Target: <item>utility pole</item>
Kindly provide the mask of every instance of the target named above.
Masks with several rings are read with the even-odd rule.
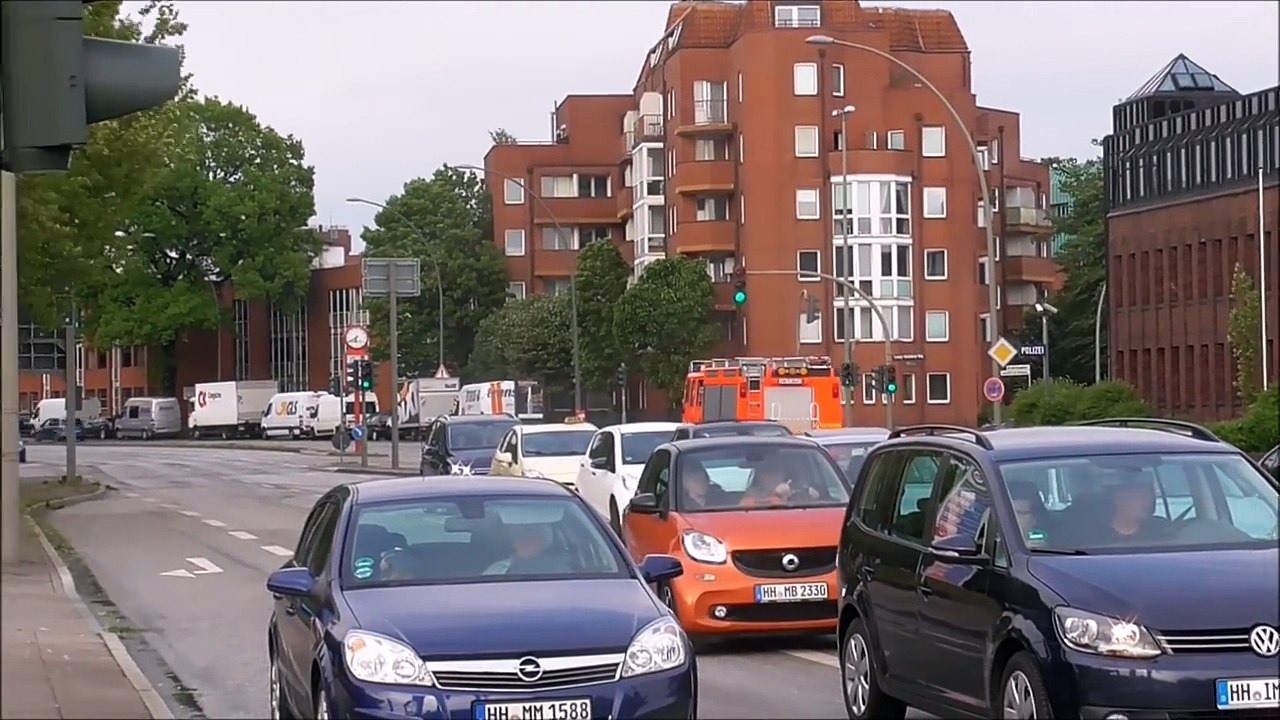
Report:
[[[421,272],[420,261],[415,258],[364,258],[362,262],[362,286],[364,297],[387,297],[389,311],[388,334],[392,382],[392,398],[397,397],[399,389],[398,356],[398,297],[418,297],[421,292]],[[391,464],[393,469],[399,469],[399,413],[397,404],[391,411]],[[441,318],[443,318],[443,304],[441,304]],[[438,263],[436,268],[438,276],[439,270]]]
[[[391,397],[396,399],[399,387],[398,358],[398,313],[396,284],[397,276],[397,263],[390,263],[388,269],[388,278],[391,289],[388,295],[388,303],[389,315],[388,326],[392,392]],[[390,411],[391,441],[391,469],[399,469],[399,414],[398,403],[393,403]]]
[[[847,119],[856,109],[852,104],[833,111],[832,115],[840,117],[841,129],[841,166],[842,170],[841,193],[843,208],[848,217],[854,217],[852,205],[853,193],[850,192],[851,184],[849,180],[848,161],[848,147],[849,141]],[[844,363],[853,364],[853,348],[854,324],[847,294],[841,309],[844,324],[843,346],[844,350]],[[844,427],[852,427],[854,422],[853,387],[842,384],[842,407]],[[851,234],[844,231],[844,235]]]
[[[71,300],[70,311],[65,329],[66,361],[66,388],[65,399],[66,417],[65,422],[66,464],[65,477],[68,482],[73,482],[77,474],[76,461],[76,438],[79,419],[78,412],[82,403],[81,392],[77,382],[77,351],[76,353],[78,323],[77,310],[73,296]]]
[[[628,372],[626,362],[620,364],[618,372],[618,380],[620,396],[620,422],[625,425],[628,421]]]
[[[17,562],[22,527],[18,453],[18,399],[19,395],[18,346],[17,242],[16,233],[16,178],[11,172],[0,172],[0,479],[0,509],[0,538],[4,565]]]

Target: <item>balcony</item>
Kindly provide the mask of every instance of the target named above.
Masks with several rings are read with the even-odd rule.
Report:
[[[706,160],[677,163],[672,181],[676,193],[683,194],[712,193],[732,193],[735,189],[735,166],[732,160]]]
[[[671,244],[673,250],[682,254],[721,253],[735,253],[736,237],[736,224],[734,220],[721,220],[681,222]]]
[[[1046,210],[1032,207],[1007,206],[1003,209],[1005,225],[1007,235],[1031,235],[1052,234],[1055,230]]]
[[[1050,258],[1031,255],[1017,256],[1010,255],[1004,258],[998,265],[1002,268],[1005,284],[1027,282],[1055,286],[1061,279],[1060,269],[1057,263]]]
[[[676,134],[683,136],[713,135],[732,134],[735,129],[734,124],[729,121],[727,109],[728,104],[726,99],[715,99],[713,100],[698,100],[694,102],[694,122],[690,124],[682,124],[676,128]]]
[[[898,150],[870,149],[857,149],[851,146],[847,153],[847,163],[850,174],[879,174],[911,177],[916,173],[914,156],[910,152]],[[837,149],[833,150],[828,143],[827,162],[829,171],[836,177],[841,174],[844,164],[844,153]]]
[[[633,214],[634,198],[634,189],[630,187],[621,187],[616,198],[616,217],[620,220],[625,220]]]
[[[634,204],[646,201],[661,203],[665,203],[665,180],[661,178],[656,178],[643,181],[637,188],[637,193],[634,199]]]
[[[578,250],[553,250],[543,249],[540,245],[533,248],[533,275],[539,277],[567,277],[573,275],[577,270]]]
[[[624,154],[630,154],[640,143],[665,143],[665,135],[664,120],[662,115],[652,114],[646,114],[637,117],[631,129],[624,134]]]
[[[641,241],[636,242],[636,247],[635,252],[638,257],[661,257],[665,256],[666,250],[666,242],[664,237],[651,235],[643,238]]]
[[[604,197],[543,197],[546,207],[541,203],[533,203],[534,225],[553,225],[558,223],[565,226],[578,225],[606,225],[617,224],[617,197],[606,196]]]

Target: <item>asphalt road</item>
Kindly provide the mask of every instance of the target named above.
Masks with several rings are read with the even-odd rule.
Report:
[[[190,689],[207,717],[254,718],[267,716],[265,629],[271,603],[263,585],[266,576],[289,556],[310,506],[328,487],[354,476],[334,474],[328,455],[164,446],[161,442],[147,447],[101,444],[82,446],[79,461],[97,468],[116,489],[104,499],[68,507],[53,514],[55,527],[75,550],[122,615],[165,662],[143,667],[161,689],[175,685],[165,666]],[[777,639],[737,642],[699,652],[701,718],[844,718],[833,637],[787,641]],[[24,475],[46,466],[50,474],[61,468],[62,447],[33,445]],[[177,717],[190,717],[192,711],[177,698],[170,702]]]

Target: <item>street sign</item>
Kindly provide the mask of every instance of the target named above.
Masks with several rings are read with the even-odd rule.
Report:
[[[1031,365],[1027,364],[1010,364],[1001,369],[1000,376],[1005,377],[1030,377],[1031,373]]]
[[[331,440],[331,443],[335,450],[343,451],[347,449],[351,442],[350,435],[346,432],[340,430],[334,433]]]
[[[1005,386],[1003,381],[998,377],[990,377],[985,382],[983,388],[984,395],[988,401],[995,403],[1002,400],[1005,392]]]
[[[351,428],[350,432],[352,440],[357,441],[363,440],[365,435],[365,428],[362,426],[355,426]]]
[[[394,294],[398,297],[418,297],[421,292],[421,283],[420,260],[414,259],[364,258],[362,262],[362,289],[365,297],[386,297],[392,294],[394,276]]]
[[[441,379],[447,379],[451,377],[446,367],[442,364],[440,364],[437,369],[434,375],[434,378]]]
[[[1042,344],[1037,344],[1035,345],[1023,345],[1020,349],[1020,354],[1027,357],[1044,356],[1046,353],[1046,346]]]
[[[1018,349],[1002,336],[989,348],[987,354],[1002,367],[1007,365],[1018,355]]]

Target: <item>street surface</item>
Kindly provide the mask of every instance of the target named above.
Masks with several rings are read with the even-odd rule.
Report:
[[[158,443],[113,445],[110,441],[80,447],[79,462],[99,469],[102,481],[117,488],[103,499],[68,507],[53,514],[54,525],[93,573],[105,594],[164,662],[139,663],[161,690],[178,685],[191,689],[206,717],[260,718],[268,716],[266,630],[271,603],[264,587],[265,577],[289,556],[313,501],[334,484],[361,478],[331,471],[335,459],[327,455],[218,448],[215,442],[197,450]],[[701,718],[844,718],[833,636],[808,639],[744,641],[699,652]],[[62,446],[32,443],[25,472],[57,472],[65,456]],[[192,717],[189,703],[168,699],[177,717]],[[320,443],[291,443],[321,449]]]

